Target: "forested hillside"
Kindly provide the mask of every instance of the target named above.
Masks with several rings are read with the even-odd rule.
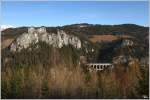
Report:
[[[149,37],[148,39],[149,32],[148,27],[145,27],[132,24],[112,25],[103,25],[82,23],[80,24],[75,24],[63,26],[53,27],[35,27],[33,28],[27,27],[9,28],[3,31],[2,32],[2,46],[1,51],[2,57],[1,61],[2,65],[1,70],[2,68],[2,80],[1,84],[2,98],[67,98],[91,98],[91,99],[95,98],[99,99],[122,98],[124,99],[129,98],[149,98],[149,92],[148,90],[149,86],[149,76],[148,51]],[[111,63],[115,67],[112,69],[106,68],[106,70],[98,71],[94,71],[90,72],[87,67],[87,63]]]

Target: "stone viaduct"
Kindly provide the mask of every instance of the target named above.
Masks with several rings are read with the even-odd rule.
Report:
[[[101,71],[108,68],[110,69],[113,69],[114,67],[114,65],[110,63],[89,63],[85,65],[89,68],[87,69],[90,70]]]

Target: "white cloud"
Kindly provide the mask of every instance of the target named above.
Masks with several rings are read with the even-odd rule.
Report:
[[[2,31],[8,28],[13,28],[13,26],[11,25],[1,25],[0,27],[0,31]]]

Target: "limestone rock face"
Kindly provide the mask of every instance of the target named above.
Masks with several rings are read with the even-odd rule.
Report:
[[[132,46],[134,44],[133,41],[129,40],[126,39],[125,41],[124,39],[122,45],[125,46]]]
[[[61,48],[65,45],[69,45],[69,44],[73,46],[78,49],[82,48],[81,47],[81,42],[79,38],[73,35],[69,35],[67,34],[62,30],[57,30],[57,33],[48,33],[46,32],[46,28],[44,27],[37,29],[36,29],[32,27],[33,28],[29,28],[28,31],[28,33],[24,33],[16,39],[16,41],[11,44],[10,50],[16,52],[14,51],[19,51],[24,48],[26,49],[27,48],[31,45],[34,44],[38,43],[40,41],[45,42],[50,45],[52,45],[52,46],[57,48]]]

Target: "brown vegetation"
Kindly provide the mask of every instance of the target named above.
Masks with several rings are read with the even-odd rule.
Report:
[[[114,70],[107,70],[100,72],[93,72],[91,73],[83,71],[83,69],[79,66],[74,67],[76,68],[66,67],[66,65],[61,64],[56,66],[43,68],[43,66],[33,66],[29,67],[17,68],[8,67],[4,70],[2,72],[2,98],[130,98],[134,98],[138,97],[136,89],[138,82],[141,77],[141,73],[140,71],[138,62],[135,60],[132,66],[128,66],[120,65],[116,66]]]
[[[2,39],[1,45],[1,49],[3,49],[7,47],[12,43],[14,39],[12,38],[8,38],[3,40]]]
[[[105,42],[111,42],[119,39],[120,37],[117,35],[91,35],[91,37],[89,38],[91,42],[95,43],[98,42],[104,41]],[[120,36],[123,38],[131,38],[131,36],[125,35]]]

